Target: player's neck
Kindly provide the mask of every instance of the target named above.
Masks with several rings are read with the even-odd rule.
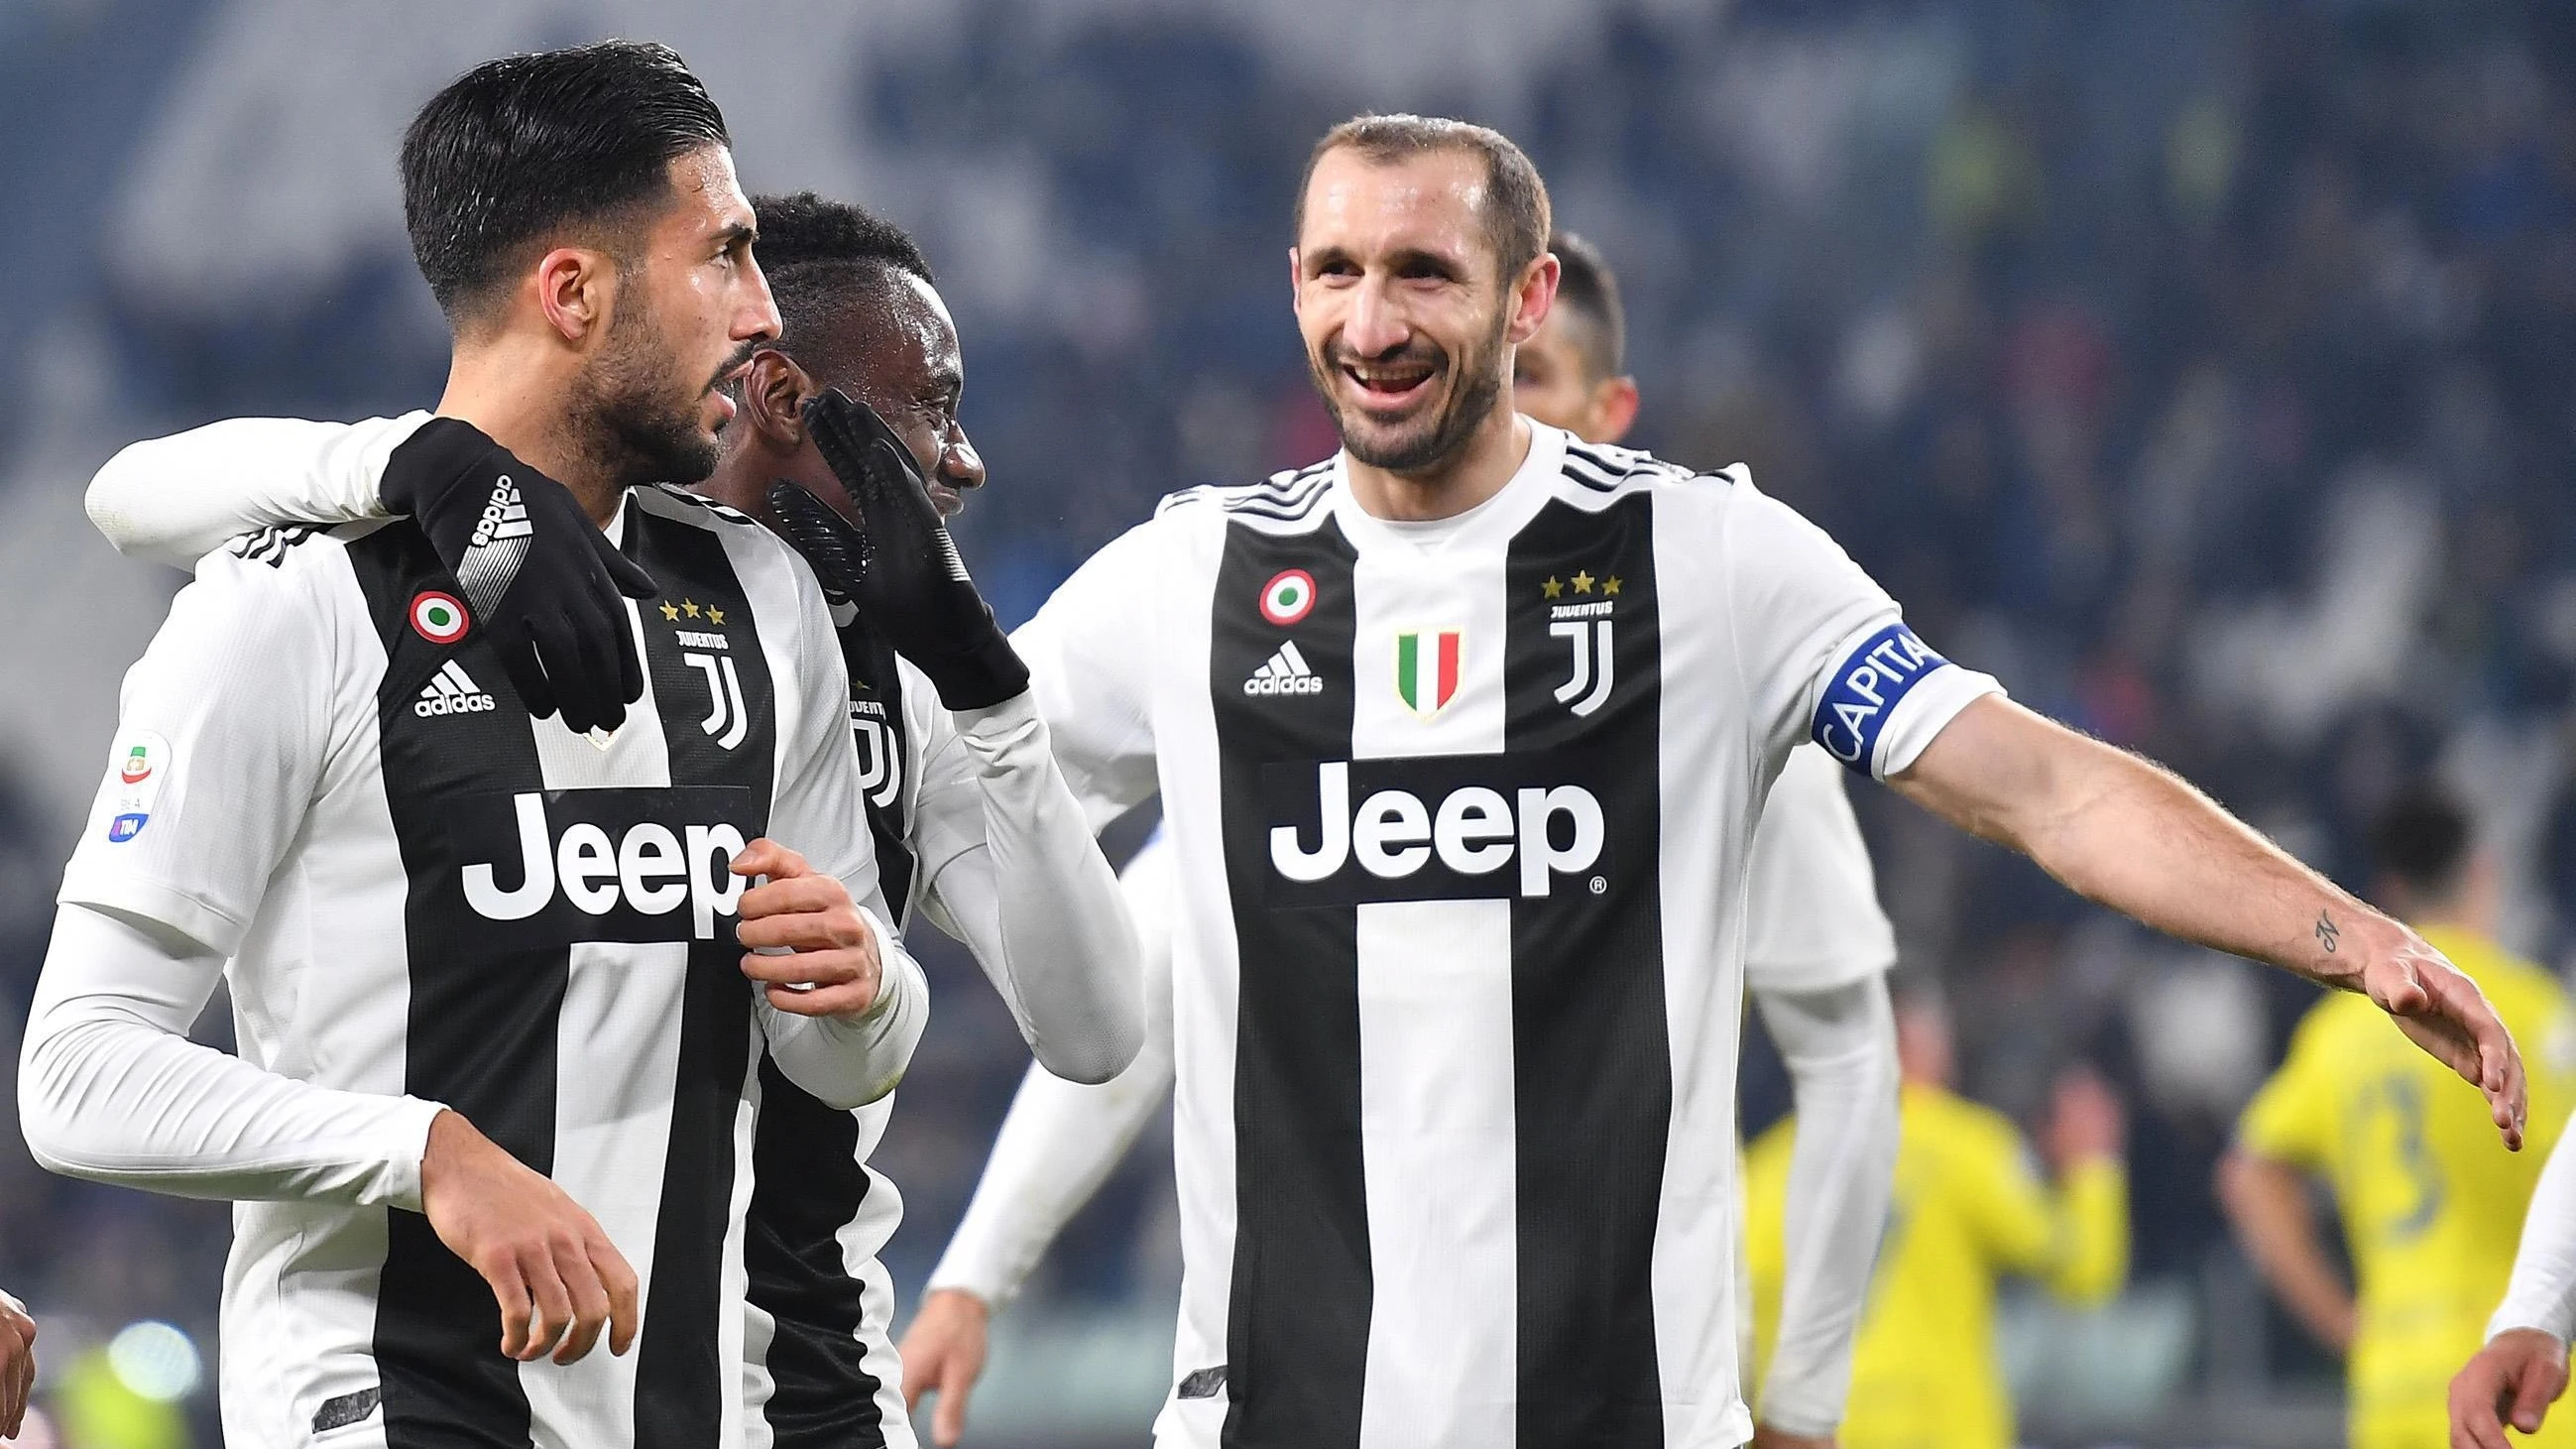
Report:
[[[785,472],[755,436],[736,441],[735,434],[754,432],[745,421],[739,419],[722,434],[723,450],[716,468],[707,478],[692,487],[692,491],[766,523],[772,521],[767,496],[767,481],[783,476]]]
[[[453,353],[448,383],[435,412],[473,424],[521,460],[568,487],[593,521],[604,529],[614,519],[624,490],[605,464],[584,446],[563,409],[570,381],[551,357],[530,357],[506,337],[470,346],[460,343]]]
[[[1455,455],[1432,468],[1406,474],[1366,464],[1345,451],[1344,462],[1353,498],[1371,516],[1396,522],[1431,521],[1462,515],[1495,496],[1507,485],[1526,459],[1534,437],[1527,422],[1506,406],[1496,406]]]

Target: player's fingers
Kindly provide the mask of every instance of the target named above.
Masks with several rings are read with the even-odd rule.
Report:
[[[526,1282],[515,1255],[498,1255],[482,1271],[498,1302],[502,1331],[499,1349],[505,1357],[516,1359],[522,1356],[528,1335],[531,1308]]]
[[[540,1244],[522,1256],[522,1272],[528,1285],[533,1308],[529,1330],[517,1357],[523,1361],[534,1361],[554,1348],[573,1322],[572,1298],[556,1265],[552,1251]]]
[[[975,1376],[963,1352],[949,1354],[939,1385],[938,1401],[934,1417],[934,1438],[941,1449],[953,1449],[962,1438]]]
[[[496,627],[492,632],[491,644],[523,706],[533,718],[546,718],[558,713],[558,702],[552,682],[548,680],[531,641],[519,630]]]
[[[595,727],[613,731],[623,726],[629,696],[624,687],[629,672],[639,680],[636,693],[640,695],[640,664],[633,662],[634,645],[625,610],[613,597],[609,603],[593,605],[576,604],[570,617],[579,663],[581,689],[588,698]]]
[[[736,902],[736,913],[739,919],[750,920],[792,914],[823,912],[849,906],[851,901],[847,888],[834,877],[809,873],[783,878],[773,876],[768,882],[745,890]]]
[[[742,958],[742,969],[747,978],[769,985],[829,987],[859,981],[874,973],[877,964],[871,954],[860,951],[827,947],[780,954],[751,951]]]
[[[2514,1427],[2526,1434],[2535,1433],[2541,1426],[2550,1402],[2555,1398],[2555,1386],[2544,1365],[2526,1362],[2519,1382],[2514,1388],[2507,1417]]]
[[[777,1009],[792,1014],[813,1017],[852,1016],[862,1014],[875,1005],[881,988],[879,981],[868,979],[802,990],[786,985],[771,985],[765,988],[769,1002]]]
[[[608,1294],[608,1339],[612,1355],[624,1356],[632,1347],[640,1324],[640,1278],[615,1246],[601,1230],[595,1234],[589,1248],[590,1260],[600,1276]]]
[[[845,903],[836,908],[807,910],[791,914],[779,914],[743,920],[735,929],[739,943],[750,950],[785,948],[801,952],[860,952],[871,944],[865,929]]]
[[[898,1357],[902,1372],[900,1391],[908,1410],[914,1410],[933,1384],[938,1370],[939,1350],[920,1330],[920,1324],[917,1318],[913,1331],[908,1333],[898,1347]]]
[[[607,1289],[589,1256],[589,1244],[578,1236],[569,1239],[555,1251],[555,1263],[570,1295],[573,1315],[570,1329],[552,1358],[559,1366],[573,1363],[589,1354],[608,1325],[611,1306]]]
[[[529,633],[544,672],[551,685],[564,725],[576,733],[585,733],[602,724],[594,676],[585,662],[580,633],[571,619],[556,611],[529,621]]]
[[[2497,1413],[2497,1388],[2481,1363],[2473,1361],[2454,1386],[2451,1398],[2451,1449],[2508,1449]]]
[[[811,868],[800,854],[765,836],[752,842],[735,856],[731,864],[732,873],[744,876],[768,876],[773,884],[785,879],[810,875]]]

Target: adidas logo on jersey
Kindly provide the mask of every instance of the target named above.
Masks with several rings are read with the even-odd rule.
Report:
[[[414,714],[421,717],[486,712],[496,709],[494,697],[477,686],[454,659],[448,659],[421,692],[414,706]]]
[[[499,478],[471,537],[471,547],[483,547],[495,541],[528,536],[532,531],[521,494],[510,475],[503,474]]]
[[[1293,640],[1285,643],[1243,683],[1243,691],[1247,696],[1314,695],[1323,692],[1324,680],[1310,669]]]

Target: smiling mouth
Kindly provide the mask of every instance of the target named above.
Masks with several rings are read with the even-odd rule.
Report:
[[[1339,371],[1364,403],[1376,410],[1400,409],[1420,399],[1438,374],[1438,366],[1418,359],[1398,359],[1387,361],[1365,361],[1346,359],[1339,363]]]

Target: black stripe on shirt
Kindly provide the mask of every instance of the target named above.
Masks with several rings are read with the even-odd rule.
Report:
[[[1356,911],[1350,904],[1273,909],[1263,766],[1349,759],[1352,748],[1355,553],[1329,519],[1313,533],[1281,537],[1244,524],[1230,525],[1214,591],[1209,676],[1220,765],[1225,865],[1239,952],[1235,1101],[1236,1226],[1224,1378],[1230,1400],[1222,1432],[1225,1449],[1319,1449],[1357,1442],[1373,1285],[1361,1143]],[[1247,696],[1244,682],[1291,639],[1322,683],[1320,693]],[[1290,567],[1314,577],[1314,604],[1305,618],[1283,629],[1264,620],[1259,599],[1268,581]]]
[[[404,1091],[451,1106],[487,1137],[537,1172],[551,1174],[555,1144],[558,1022],[568,979],[570,950],[557,932],[500,932],[468,907],[461,884],[466,863],[520,860],[516,836],[477,829],[451,816],[456,800],[543,792],[542,775],[527,715],[477,627],[452,647],[431,644],[410,623],[411,602],[422,592],[455,588],[417,528],[399,521],[350,542],[347,553],[388,656],[378,701],[383,777],[390,818],[409,881],[403,921],[410,972]],[[500,1319],[493,1293],[476,1272],[440,1242],[424,1214],[390,1211],[373,1344],[380,1376],[387,1449],[526,1446],[532,1421],[516,1363],[499,1353]],[[495,703],[489,711],[423,715],[413,708],[434,675],[452,658]]]
[[[724,1248],[731,1222],[736,1127],[751,1069],[753,988],[740,970],[742,948],[724,922],[712,938],[689,943],[670,1130],[637,1358],[635,1449],[701,1449],[719,1441],[725,1401],[741,1393],[741,1371],[720,1352]],[[776,705],[754,614],[721,540],[709,527],[660,516],[640,499],[631,504],[628,552],[660,584],[660,597],[641,606],[644,664],[660,709],[674,784],[730,786],[740,790],[741,818],[730,820],[749,842],[765,832],[773,789]],[[673,604],[694,610],[673,621],[662,611]],[[716,528],[757,527],[727,520]]]
[[[1640,1449],[1664,1442],[1651,1270],[1672,1101],[1659,898],[1659,651],[1651,495],[1637,494],[1594,512],[1552,501],[1513,539],[1507,564],[1506,750],[1616,763],[1575,782],[1596,795],[1604,822],[1603,869],[1579,887],[1512,902],[1518,1268],[1518,1444]],[[1597,679],[1601,625],[1611,630],[1612,688],[1591,713],[1576,715],[1589,690],[1560,703],[1556,694],[1587,669]]]

